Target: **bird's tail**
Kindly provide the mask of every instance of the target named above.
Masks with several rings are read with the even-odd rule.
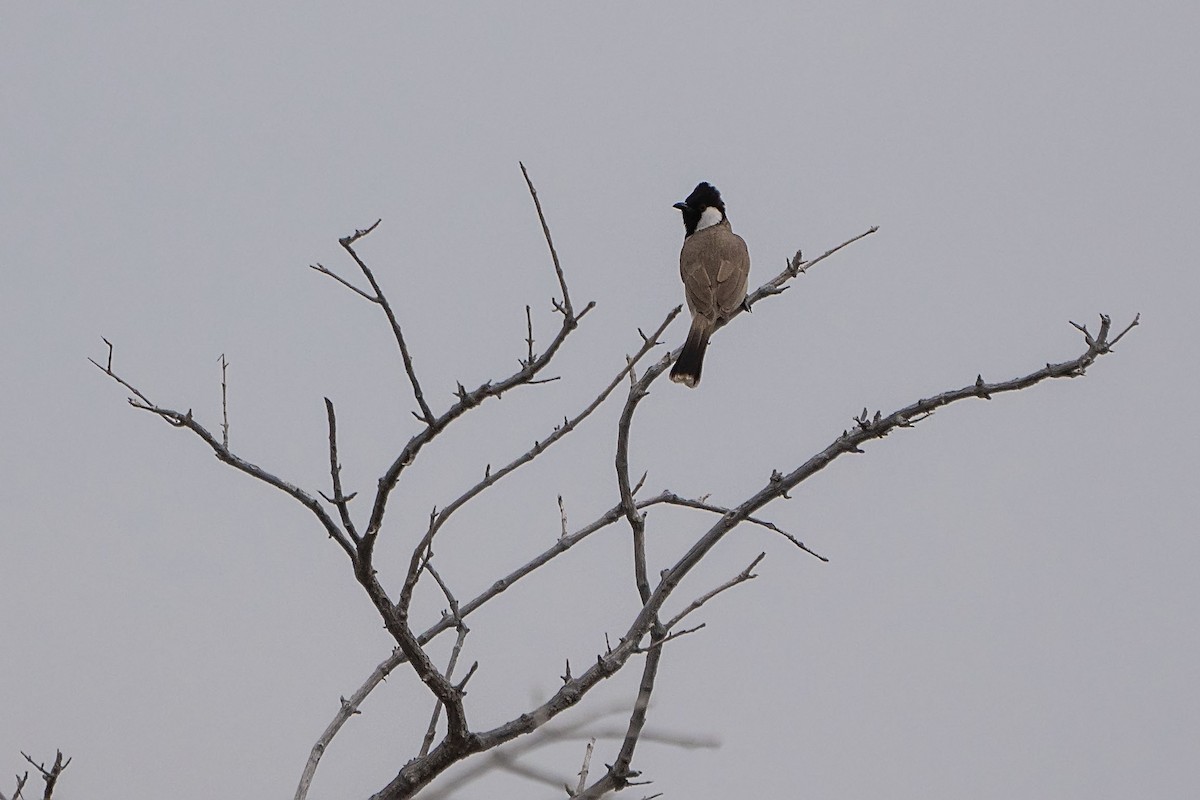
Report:
[[[670,376],[672,381],[684,384],[690,388],[697,386],[700,380],[703,359],[708,344],[710,329],[706,321],[696,316],[693,320],[686,341],[674,366],[671,371]]]

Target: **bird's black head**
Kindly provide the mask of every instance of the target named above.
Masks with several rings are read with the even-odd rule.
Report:
[[[674,207],[680,210],[682,214],[687,236],[692,235],[699,228],[721,221],[725,218],[725,207],[718,190],[708,182],[700,182],[685,201],[674,204]],[[705,219],[706,225],[700,225],[706,209],[714,209],[720,215],[716,219],[710,220]]]

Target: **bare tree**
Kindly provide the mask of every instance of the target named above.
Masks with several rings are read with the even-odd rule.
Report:
[[[845,454],[863,452],[862,445],[929,418],[936,409],[959,401],[1022,390],[1052,378],[1080,376],[1138,323],[1136,319],[1114,336],[1109,318],[1102,315],[1097,332],[1072,322],[1085,338],[1082,352],[1070,360],[1048,364],[1012,380],[989,382],[978,376],[961,387],[934,393],[887,413],[865,409],[828,446],[785,472],[776,471],[738,504],[725,506],[680,496],[668,490],[642,497],[643,482],[629,471],[631,421],[653,385],[678,354],[670,351],[642,367],[681,308],[673,309],[647,334],[599,393],[573,416],[557,421],[532,447],[498,468],[485,467],[482,479],[444,507],[431,512],[424,530],[412,546],[403,580],[386,586],[376,571],[374,557],[391,495],[426,447],[470,410],[519,387],[545,382],[544,371],[594,304],[575,306],[534,184],[521,166],[542,229],[561,296],[552,302],[560,324],[543,352],[535,351],[532,318],[526,306],[528,336],[520,368],[501,380],[485,382],[469,390],[459,383],[453,404],[435,410],[426,398],[397,315],[371,268],[356,251],[356,243],[376,229],[378,222],[339,241],[367,284],[366,288],[320,264],[312,266],[379,308],[387,320],[415,400],[417,427],[379,479],[366,519],[355,518],[342,483],[335,406],[326,398],[329,464],[329,492],[307,490],[242,457],[230,447],[225,407],[219,434],[196,419],[192,412],[160,405],[114,370],[112,344],[105,363],[91,362],[131,393],[130,404],[198,437],[226,464],[289,495],[313,514],[321,529],[346,555],[353,574],[396,644],[394,650],[341,705],[312,748],[294,797],[304,799],[324,751],[370,694],[394,670],[405,664],[428,689],[434,708],[420,749],[396,766],[396,775],[372,797],[387,800],[414,797],[451,766],[473,757],[495,756],[500,745],[554,729],[546,726],[575,705],[605,679],[635,662],[641,665],[641,680],[629,705],[616,758],[593,776],[591,742],[587,743],[577,784],[565,788],[570,798],[597,798],[635,783],[639,773],[632,765],[667,644],[704,626],[687,627],[691,614],[721,593],[752,579],[762,554],[724,582],[666,610],[688,573],[730,532],[743,523],[764,526],[817,558],[822,557],[757,513]],[[458,663],[471,614],[596,532],[619,522],[629,527],[633,551],[633,581],[641,602],[621,636],[576,674],[568,661],[561,685],[549,699],[495,727],[481,730],[471,725],[464,692],[478,664],[461,669]],[[433,550],[436,538],[457,511],[568,436],[615,393],[622,404],[616,431],[614,503],[603,515],[579,527],[569,530],[565,512],[556,542],[472,598],[460,599],[438,572]],[[646,557],[646,509],[664,504],[706,511],[711,522],[662,570],[651,570]],[[748,295],[745,309],[783,293],[793,278],[877,230],[873,227],[808,261],[798,251],[778,274]],[[423,627],[409,615],[415,590],[425,578],[435,583],[449,608],[440,619]],[[453,630],[455,641],[445,669],[434,663],[426,647],[432,640]],[[741,309],[718,327],[740,319]]]

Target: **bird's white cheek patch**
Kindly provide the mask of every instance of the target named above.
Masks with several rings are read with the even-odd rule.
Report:
[[[696,229],[698,231],[720,223],[723,219],[723,215],[720,209],[709,206],[703,211],[698,222]]]

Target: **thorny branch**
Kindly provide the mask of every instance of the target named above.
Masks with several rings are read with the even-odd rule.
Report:
[[[333,498],[321,496],[337,508],[345,531],[349,537],[356,545],[361,543],[361,539],[350,516],[348,504],[358,493],[353,493],[348,496],[343,493],[341,478],[341,466],[338,456],[337,439],[336,416],[334,405],[327,396],[324,400],[326,404],[329,445],[331,480],[333,491]]]
[[[645,516],[638,511],[634,501],[629,470],[629,440],[633,415],[638,405],[648,394],[650,385],[670,363],[671,359],[665,359],[631,384],[619,422],[616,452],[616,470],[622,509],[631,529],[635,581],[644,609],[649,602],[651,594],[645,550]],[[632,758],[643,726],[663,651],[662,645],[681,633],[670,634],[669,629],[679,620],[663,626],[656,614],[651,618],[649,630],[651,645],[635,650],[647,654],[639,689],[630,718],[627,733],[617,758],[602,777],[581,794],[578,798],[598,798],[610,791],[624,789],[639,773],[631,769]],[[730,319],[759,299],[782,292],[787,281],[846,246],[877,231],[875,227],[830,250],[810,262],[802,262],[799,250],[782,272],[747,297],[743,305]],[[772,524],[754,520],[785,536],[802,549],[820,558],[796,539]],[[688,504],[675,497],[674,503],[710,510],[719,510],[700,503]],[[698,601],[701,605],[717,593],[719,589]],[[737,583],[749,578],[733,579]]]
[[[229,429],[227,395],[227,372],[228,362],[224,353],[219,358],[221,366],[221,393],[222,415],[222,443],[224,447],[229,448]]]
[[[701,607],[710,600],[719,594],[742,583],[757,577],[752,570],[765,558],[766,553],[762,552],[741,572],[729,580],[698,598],[669,620],[664,627],[668,630],[672,630],[687,616]]]
[[[324,509],[318,500],[302,489],[236,454],[203,425],[196,421],[190,408],[184,412],[156,405],[147,396],[124,379],[112,367],[111,352],[106,367],[91,359],[87,359],[112,379],[132,393],[128,401],[131,406],[158,416],[172,426],[189,430],[206,443],[219,460],[252,477],[284,492],[299,502],[313,513],[327,533],[354,560],[355,548],[346,533],[342,531]]]
[[[335,736],[373,690],[399,665],[407,662],[434,695],[434,709],[419,754],[400,769],[374,800],[412,797],[454,763],[537,731],[638,655],[645,655],[642,674],[617,757],[602,776],[586,787],[592,750],[590,744],[573,796],[592,799],[633,784],[639,773],[631,767],[635,746],[643,738],[646,715],[666,643],[704,627],[678,628],[685,618],[728,589],[752,579],[763,554],[731,579],[695,598],[663,623],[660,615],[688,573],[730,531],[744,522],[768,528],[808,553],[826,561],[792,535],[754,514],[847,452],[860,453],[865,443],[928,418],[937,408],[971,397],[985,398],[1030,387],[1046,379],[1079,376],[1138,324],[1138,319],[1110,340],[1111,321],[1105,315],[1095,336],[1083,325],[1072,323],[1084,336],[1086,349],[1080,356],[1008,381],[987,384],[980,376],[969,386],[924,398],[888,414],[862,412],[829,446],[788,472],[774,471],[758,491],[734,507],[681,498],[668,490],[643,500],[635,499],[647,475],[631,486],[630,441],[634,413],[676,354],[667,354],[638,375],[634,367],[653,349],[680,309],[675,308],[590,403],[500,469],[485,468],[484,478],[430,516],[426,531],[414,547],[397,603],[393,602],[374,570],[373,555],[391,493],[423,448],[467,411],[513,388],[545,382],[537,378],[594,303],[575,313],[564,272],[536,190],[523,163],[521,167],[549,251],[562,297],[551,302],[561,317],[560,327],[541,355],[535,353],[531,313],[526,307],[527,334],[520,369],[499,381],[486,381],[470,392],[458,383],[455,401],[438,415],[427,403],[396,314],[375,276],[353,245],[378,227],[378,222],[339,241],[372,287],[368,293],[320,265],[312,266],[385,310],[418,406],[421,429],[405,443],[378,481],[365,530],[357,531],[348,506],[357,493],[344,493],[338,456],[337,423],[333,403],[326,398],[332,497],[316,493],[339,512],[336,521],[314,496],[230,451],[223,356],[221,438],[186,413],[157,405],[114,371],[111,342],[105,364],[91,362],[132,394],[129,403],[201,438],[221,461],[288,494],[310,510],[350,559],[357,577],[398,645],[341,707],[312,749],[295,796],[304,799],[320,759]],[[495,728],[475,732],[468,726],[463,696],[477,663],[456,683],[450,683],[468,632],[464,619],[512,586],[588,537],[622,519],[630,526],[636,589],[641,607],[621,638],[577,676],[568,667],[560,688],[546,702]],[[571,533],[560,496],[561,531],[552,545],[465,603],[459,603],[433,564],[433,540],[455,511],[572,432],[629,376],[629,387],[618,422],[615,464],[619,501],[601,516]],[[645,545],[646,508],[670,504],[718,515],[718,519],[669,565],[652,576]],[[410,625],[409,608],[414,588],[423,573],[429,573],[448,601],[451,611],[418,635]],[[808,261],[797,252],[780,273],[747,296],[743,309],[786,290],[788,282],[816,264],[877,230],[873,227]],[[458,633],[446,671],[436,668],[423,647],[450,628]],[[447,720],[443,739],[436,741],[442,708]]]
[[[53,764],[48,769],[44,762],[37,762],[28,754],[21,752],[23,758],[38,771],[44,782],[43,800],[51,800],[59,778],[72,761],[71,757],[64,760],[62,752],[58,750]],[[29,774],[26,770],[23,774],[16,776],[16,787],[11,798],[6,798],[4,794],[0,792],[0,800],[20,800],[24,797],[23,792],[28,780]]]
[[[574,314],[564,273],[551,236],[550,230],[543,211],[537,192],[524,164],[518,162],[531,196],[534,202],[538,217],[554,266],[562,294],[561,304],[557,301],[553,301],[556,308],[563,315],[565,324],[574,318]]]
[[[356,230],[354,234],[341,238],[338,242],[356,263],[370,284],[374,293],[373,301],[382,307],[390,325],[401,355],[404,368],[421,412],[418,418],[428,424],[432,424],[433,414],[426,401],[399,323],[390,303],[378,284],[373,272],[359,256],[353,247],[355,243],[376,229],[382,220],[378,220],[366,229]]]
[[[623,518],[622,506],[618,505],[611,508],[594,521],[567,536],[560,536],[553,545],[529,561],[499,579],[477,596],[459,606],[458,619],[464,619],[535,571],[595,533]],[[348,700],[344,700],[336,715],[312,749],[306,765],[296,800],[303,800],[318,763],[332,739],[373,691],[398,667],[408,661],[398,647],[375,668]],[[457,623],[453,616],[445,615],[416,638],[423,646],[445,631],[455,628]],[[667,503],[673,495],[667,491],[657,496],[637,503],[639,508],[646,508],[656,504]]]
[[[468,502],[522,466],[531,462],[554,444],[573,431],[604,402],[615,388],[646,354],[659,343],[658,338],[680,312],[682,308],[678,306],[673,309],[650,337],[644,340],[642,346],[601,392],[598,396],[572,418],[565,420],[543,439],[536,441],[530,449],[497,470],[488,470],[481,480],[443,508],[434,516],[424,537],[415,549],[399,604],[401,608],[406,608],[420,573],[420,554],[426,553],[432,545],[433,539],[452,514]]]
[[[1139,322],[1137,318],[1113,340],[1108,339],[1111,321],[1102,315],[1099,333],[1094,337],[1086,333],[1087,349],[1077,358],[1045,367],[1022,377],[993,384],[981,380],[961,389],[944,392],[931,398],[923,398],[888,415],[860,416],[856,427],[844,432],[826,448],[786,474],[775,471],[764,486],[712,526],[669,568],[663,571],[658,584],[617,646],[601,657],[585,672],[565,682],[558,692],[530,715],[534,719],[551,718],[572,705],[593,686],[620,669],[639,648],[639,642],[656,624],[659,611],[685,577],[722,538],[757,511],[821,470],[845,453],[858,452],[867,441],[884,437],[897,427],[909,427],[926,418],[937,408],[964,399],[1020,390],[1052,378],[1079,376],[1101,355],[1111,352],[1112,346]],[[481,743],[486,745],[494,741],[506,741],[525,732],[521,719],[480,734]],[[639,396],[631,390],[631,399]]]
[[[438,724],[443,706],[440,701],[435,701],[434,708],[418,757],[426,756],[435,739]],[[453,647],[451,655],[445,674],[448,680],[452,676],[462,649],[467,634],[469,630],[466,626],[460,624],[458,631],[458,636]]]
[[[15,790],[11,796],[6,796],[0,791],[0,800],[21,800],[23,794],[23,790],[28,780],[28,770],[23,773],[15,776],[16,782]]]
[[[780,528],[774,523],[754,517],[747,517],[746,522],[762,527],[778,534],[786,539],[799,549],[809,554],[823,562],[827,562],[830,560],[814,551],[796,537]],[[669,493],[668,497],[663,500],[667,504],[707,511],[718,514],[732,513],[730,509],[708,503],[704,500],[690,500]]]

